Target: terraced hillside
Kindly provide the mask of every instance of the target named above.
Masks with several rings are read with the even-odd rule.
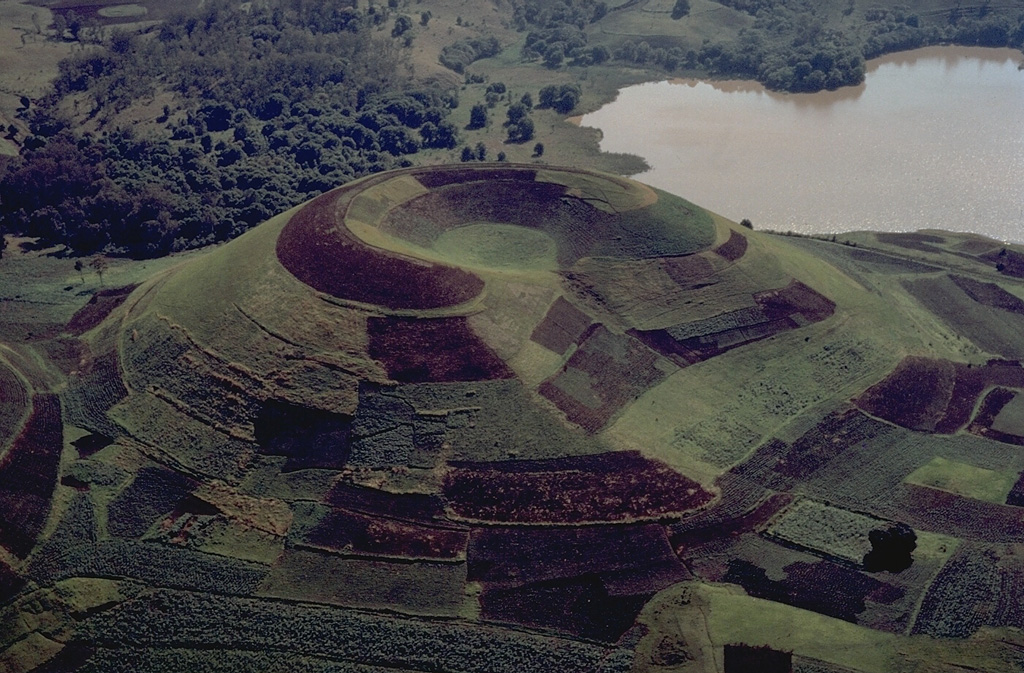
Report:
[[[800,671],[1012,670],[1024,660],[1024,476],[1024,377],[1011,327],[1024,287],[1005,260],[1020,252],[980,238],[936,233],[853,237],[845,245],[752,232],[679,198],[626,179],[582,170],[502,163],[407,169],[364,178],[281,214],[232,242],[140,279],[123,270],[124,289],[105,288],[88,301],[39,283],[26,295],[49,307],[45,314],[12,302],[0,364],[0,670],[37,671],[750,671],[760,664]],[[908,524],[913,532],[913,556],[899,569],[864,559]],[[6,256],[0,275],[20,265],[51,263],[28,255]],[[970,321],[950,308],[969,306]]]

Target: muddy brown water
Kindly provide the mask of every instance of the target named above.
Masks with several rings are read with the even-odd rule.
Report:
[[[906,231],[929,228],[976,232],[1002,240],[1024,241],[1024,54],[1008,49],[937,47],[902,53],[870,61],[864,85],[816,94],[775,94],[753,82],[677,80],[626,87],[613,102],[583,117],[581,124],[601,129],[603,151],[636,153],[646,159],[652,170],[632,177],[681,196],[735,220],[749,218],[759,228],[817,234],[857,230]]]

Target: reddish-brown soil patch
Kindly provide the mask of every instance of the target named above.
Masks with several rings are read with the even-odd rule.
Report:
[[[996,269],[1002,274],[1019,278],[1024,278],[1024,254],[1007,248],[1003,248],[998,252],[992,252],[981,256],[981,258],[996,265]]]
[[[616,581],[618,586],[631,580],[630,593],[656,591],[673,582],[683,580],[689,575],[669,546],[664,526],[656,524],[624,525],[618,524],[575,527],[491,527],[474,530],[470,536],[468,554],[468,580],[494,584],[523,584],[595,573]]]
[[[984,305],[1018,314],[1024,316],[1024,300],[1010,293],[995,283],[984,283],[967,277],[951,274],[948,277],[962,290],[975,301]]]
[[[85,306],[78,310],[68,323],[67,331],[76,335],[80,335],[99,325],[112,311],[124,302],[137,285],[129,285],[124,287],[100,290],[92,296]]]
[[[591,433],[603,428],[617,411],[667,376],[671,366],[639,341],[627,335],[618,335],[609,331],[602,325],[597,325],[585,339],[560,372],[541,384],[537,391],[564,412],[569,420]]]
[[[728,312],[702,320],[658,330],[630,330],[630,334],[679,365],[684,366],[709,359],[734,348],[828,318],[834,313],[835,303],[799,281],[792,281],[787,287],[753,294],[756,306]]]
[[[352,235],[339,219],[339,210],[343,197],[352,198],[343,188],[325,194],[313,200],[292,217],[278,238],[277,255],[282,264],[301,281],[320,291],[339,298],[383,306],[393,309],[426,309],[456,305],[477,296],[484,286],[479,277],[457,268],[410,258],[367,245]]]
[[[991,542],[1024,542],[1024,510],[1018,507],[985,502],[936,489],[910,484],[901,484],[891,495],[892,509],[901,513],[906,523],[914,528],[934,531],[967,540],[977,540]]]
[[[304,536],[304,541],[311,545],[349,554],[402,557],[420,559],[440,559],[453,560],[462,556],[466,550],[468,530],[452,527],[431,526],[385,517],[378,514],[366,514],[340,509],[332,509],[317,525]]]
[[[438,496],[412,493],[392,493],[376,489],[339,482],[328,494],[325,499],[328,504],[354,512],[420,522],[438,521],[444,517],[444,504]]]
[[[455,166],[457,167],[446,167],[442,170],[436,170],[417,172],[415,178],[426,187],[432,189],[449,185],[471,182],[504,181],[515,181],[533,184],[536,179],[536,170],[530,169],[508,168],[480,168]]]
[[[799,316],[809,323],[818,322],[832,316],[836,307],[835,303],[799,281],[794,281],[784,288],[756,293],[754,299],[769,321]]]
[[[17,557],[24,558],[30,553],[44,525],[50,509],[51,500],[56,483],[63,442],[60,402],[55,394],[38,394],[33,397],[33,410],[22,431],[0,463],[0,543]]]
[[[864,392],[856,401],[857,406],[873,415],[911,429],[933,431],[943,416],[951,398],[956,377],[956,369],[952,362],[915,356],[908,356],[902,360],[887,377]]]
[[[369,355],[382,362],[392,380],[404,383],[475,381],[511,378],[515,375],[508,367],[470,328],[464,317],[441,318],[390,317],[368,319]]]
[[[549,309],[544,319],[537,325],[531,336],[531,340],[558,354],[564,354],[570,346],[577,343],[584,332],[592,323],[591,317],[582,312],[563,298],[559,296]]]
[[[887,377],[864,392],[855,402],[857,406],[869,413],[907,428],[948,434],[955,432],[967,424],[982,392],[991,386],[1003,386],[1011,388],[1024,388],[1024,369],[1015,361],[993,360],[981,367],[908,355]]]
[[[734,230],[730,232],[730,238],[724,243],[713,250],[716,253],[728,261],[735,261],[741,258],[746,252],[748,245],[746,237]]]
[[[684,530],[672,531],[671,544],[678,553],[685,553],[687,549],[710,543],[727,536],[734,536],[759,530],[794,500],[791,494],[777,493],[772,495],[751,510],[734,518],[726,517],[721,521],[710,521],[702,526],[689,526]],[[727,496],[723,491],[722,506],[728,509]],[[757,491],[757,485],[748,485],[747,488]]]
[[[967,429],[971,433],[1005,443],[1017,445],[1024,445],[1024,437],[998,431],[992,428],[993,422],[1003,408],[1016,396],[1016,392],[1003,388],[995,388],[986,395],[974,419]]]
[[[443,494],[455,515],[465,519],[511,523],[575,523],[593,521],[625,521],[649,518],[671,517],[706,505],[713,497],[696,482],[676,472],[663,463],[644,458],[637,452],[629,451],[571,458],[537,461],[509,461],[489,463],[456,463],[444,479]]]

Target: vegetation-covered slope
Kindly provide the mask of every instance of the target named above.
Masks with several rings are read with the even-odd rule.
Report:
[[[606,174],[508,163],[409,169],[364,178],[287,211],[229,243],[142,278],[122,265],[106,269],[106,281],[131,280],[129,289],[77,300],[40,271],[60,262],[20,252],[2,259],[0,273],[38,270],[31,296],[51,303],[66,329],[17,304],[5,314],[0,385],[13,403],[4,413],[0,481],[7,506],[0,518],[0,662],[10,670],[333,670],[530,671],[739,670],[751,660],[803,670],[904,671],[960,665],[1009,672],[1020,656],[1022,454],[1016,399],[1024,393],[1021,365],[977,326],[1010,320],[1022,289],[1004,260],[1019,252],[982,238],[941,233],[891,237],[862,233],[840,242],[783,238],[742,228],[679,198]],[[924,293],[931,287],[974,307],[968,331]]]

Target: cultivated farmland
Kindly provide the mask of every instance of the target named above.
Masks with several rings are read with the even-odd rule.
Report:
[[[757,658],[780,670],[888,673],[935,661],[1002,673],[1016,646],[1024,586],[1024,453],[1020,452],[1023,376],[1009,327],[982,339],[981,327],[957,323],[944,301],[960,302],[975,318],[1016,320],[1021,287],[985,257],[994,247],[951,235],[856,236],[858,247],[756,232],[637,182],[585,170],[504,163],[402,169],[352,182],[274,217],[230,243],[143,276],[125,264],[120,288],[74,296],[54,285],[32,290],[52,316],[29,340],[15,324],[0,327],[0,596],[0,668],[20,671],[233,670],[480,673],[754,670]],[[38,278],[60,260],[18,251],[0,264],[39,266]],[[901,545],[899,563],[878,564],[888,545]]]

